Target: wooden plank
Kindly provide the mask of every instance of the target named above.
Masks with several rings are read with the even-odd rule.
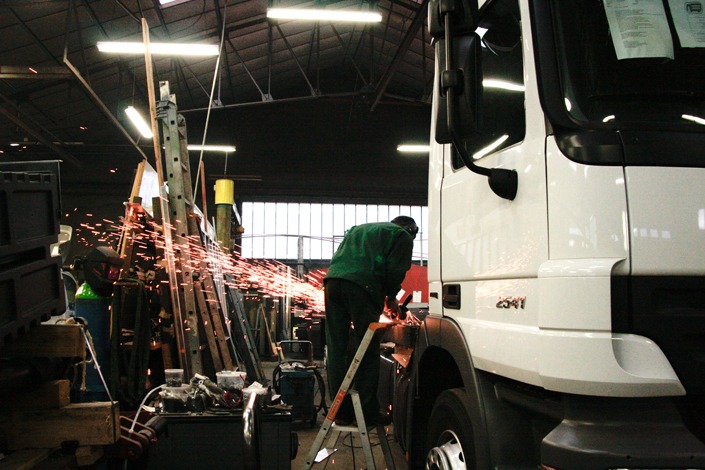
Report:
[[[282,348],[278,348],[276,343],[273,339],[271,333],[268,323],[267,317],[265,313],[264,308],[260,301],[257,313],[261,314],[263,323],[271,350],[273,356],[278,356],[280,361],[285,361],[284,355],[281,349]]]
[[[0,410],[5,411],[36,410],[56,409],[66,406],[70,404],[70,384],[69,380],[55,380],[42,383],[37,389],[26,391],[19,391],[6,394],[0,402]]]
[[[205,334],[208,344],[212,361],[216,372],[223,371],[223,362],[214,333],[214,326],[208,307],[206,306],[206,302],[203,291],[203,287],[199,281],[194,281],[194,290],[199,309],[200,318],[203,324]]]
[[[234,353],[231,349],[227,340],[227,336],[222,311],[219,307],[219,303],[211,273],[207,264],[204,260],[201,264],[201,270],[202,284],[206,299],[206,304],[211,320],[212,328],[215,332],[217,345],[223,360],[224,370],[235,370],[233,357]]]
[[[46,460],[49,456],[51,449],[28,449],[26,450],[20,450],[7,455],[0,463],[0,470],[30,470],[36,467],[36,465]]]
[[[106,445],[115,443],[119,437],[118,425],[119,411],[117,403],[105,402],[71,404],[56,410],[26,411],[13,413],[9,422],[9,428],[4,429],[7,450],[15,450],[33,448],[57,448],[65,441],[77,441],[81,446]]]
[[[73,324],[43,324],[34,328],[25,334],[5,344],[0,350],[0,356],[5,357],[83,357],[86,349],[84,338],[79,325]]]

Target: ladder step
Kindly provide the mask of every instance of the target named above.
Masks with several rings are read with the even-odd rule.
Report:
[[[317,456],[329,434],[331,434],[325,448],[333,447],[341,433],[345,432],[358,433],[361,439],[363,451],[368,470],[376,469],[369,438],[369,431],[365,425],[360,399],[357,390],[349,390],[357,371],[359,364],[370,345],[376,331],[386,328],[389,324],[371,323],[365,333],[327,415],[311,447],[302,470],[310,470],[316,461]],[[337,426],[334,422],[341,404],[347,394],[352,400],[357,426]],[[388,469],[394,469],[394,463],[386,439],[383,426],[377,426],[385,460]]]

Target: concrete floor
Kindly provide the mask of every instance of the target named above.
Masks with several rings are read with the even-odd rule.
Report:
[[[313,469],[333,468],[350,469],[362,469],[367,468],[359,435],[351,433],[341,433],[333,449],[337,450],[324,460],[313,465]],[[393,424],[384,427],[385,437],[389,445],[391,458],[389,464],[385,460],[380,441],[379,432],[375,429],[371,430],[369,434],[376,470],[388,469],[407,470],[408,466],[402,449],[399,444],[395,441],[393,431]],[[312,429],[309,424],[294,425],[294,431],[298,434],[299,446],[296,457],[291,463],[291,468],[295,470],[303,468],[313,444],[319,432],[325,417],[322,410],[317,416],[317,423]],[[267,378],[271,378],[271,373],[279,363],[275,362],[263,361],[262,366]],[[327,443],[332,431],[330,431],[323,446]],[[314,403],[320,403],[317,395]],[[324,369],[320,369],[325,379]],[[330,398],[325,401],[330,406]]]
[[[313,466],[314,469],[332,468],[351,469],[360,469],[367,468],[361,442],[358,434],[348,433],[340,433],[336,443],[332,448],[328,447],[327,450],[336,449],[329,457]],[[385,462],[379,435],[376,429],[368,433],[375,463],[375,468],[379,470],[388,469],[407,470],[407,465],[401,447],[393,438],[393,425],[384,427],[386,437],[391,453],[391,459],[389,463]],[[320,417],[318,426],[310,430],[296,430],[300,444],[297,456],[292,462],[291,469],[301,469],[306,461],[312,445],[320,429],[324,417]]]

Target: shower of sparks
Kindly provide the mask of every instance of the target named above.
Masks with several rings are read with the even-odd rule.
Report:
[[[188,266],[181,266],[181,270],[186,272],[203,273],[202,265],[205,264],[215,280],[217,272],[222,274],[226,286],[246,291],[254,289],[263,297],[288,297],[299,311],[306,313],[324,312],[323,271],[313,271],[303,279],[297,278],[292,268],[276,260],[248,259],[236,254],[227,254],[221,251],[215,256],[208,252],[198,236],[180,237],[175,235],[171,255],[177,250],[190,260]],[[133,255],[147,264],[151,263],[155,269],[166,265],[163,255],[167,249],[162,227],[137,222],[132,214],[128,212],[128,216],[117,222],[107,219],[100,219],[92,214],[84,214],[82,219],[89,221],[78,224],[74,229],[73,242],[88,248],[92,247],[96,241],[102,246],[117,247],[121,238],[130,239],[135,247]],[[166,228],[173,230],[173,225]]]

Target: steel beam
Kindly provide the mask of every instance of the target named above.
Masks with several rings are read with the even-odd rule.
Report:
[[[81,163],[73,156],[66,152],[51,141],[47,139],[36,129],[27,123],[4,106],[0,106],[0,113],[16,125],[20,127],[35,138],[39,142],[44,145],[65,160],[78,168],[82,168]]]
[[[381,79],[377,88],[377,94],[371,106],[371,111],[374,111],[384,94],[392,78],[409,48],[413,40],[422,26],[427,15],[427,10],[428,0],[424,0],[417,11],[413,21],[401,43],[392,61]]]
[[[344,57],[349,58],[358,75],[364,83],[364,87],[368,85],[368,82],[357,65],[354,59],[349,52],[349,48],[350,42],[346,45],[343,41],[342,38],[332,22],[330,25],[340,44],[344,50]],[[354,32],[354,29],[351,34],[351,36]]]
[[[65,80],[73,78],[72,74],[64,67],[53,66],[43,67],[11,66],[5,65],[0,65],[0,79],[52,79]]]
[[[265,95],[246,64],[233,43],[228,36],[226,40],[230,46],[238,59],[244,68],[246,72],[250,79],[257,89],[264,100]],[[230,77],[231,73],[228,73],[229,78]]]
[[[278,24],[275,24],[276,27],[281,37],[290,53],[295,61],[298,68],[309,87],[311,92],[312,97],[317,95],[316,91],[309,80],[298,59],[293,49],[288,41],[285,36],[283,32]]]

